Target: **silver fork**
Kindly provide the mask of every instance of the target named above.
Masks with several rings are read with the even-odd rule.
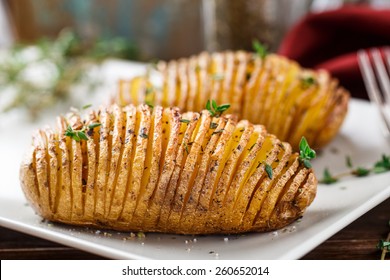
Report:
[[[390,136],[390,73],[390,48],[388,47],[383,49],[384,59],[379,50],[375,48],[369,51],[359,50],[357,54],[360,69],[370,102],[375,105],[381,118],[381,124],[383,132],[386,138]],[[372,58],[372,64],[370,61],[370,55]],[[379,89],[377,81],[379,81],[380,87]],[[388,65],[386,70],[385,62]]]

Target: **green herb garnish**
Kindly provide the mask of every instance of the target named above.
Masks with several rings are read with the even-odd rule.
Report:
[[[101,126],[101,123],[92,123],[87,126],[84,125],[81,129],[76,130],[74,129],[69,125],[68,126],[64,134],[64,135],[73,139],[79,142],[82,140],[88,140],[88,135],[87,137],[86,131],[87,129],[92,130],[97,127]]]
[[[372,170],[375,173],[382,173],[390,170],[390,156],[382,155],[382,159],[375,163],[375,164]]]
[[[144,103],[148,106],[149,106],[150,109],[153,109],[154,107],[154,105],[147,101]]]
[[[265,170],[270,180],[271,178],[272,180],[273,175],[273,171],[272,167],[268,164],[265,164]]]
[[[97,127],[101,126],[101,123],[91,123],[93,124],[89,124],[88,127],[89,129],[93,129]]]
[[[257,55],[262,59],[264,59],[268,54],[267,47],[262,44],[257,40],[256,39],[252,41],[252,46]]]
[[[328,175],[330,175],[329,171],[326,169],[324,170],[323,179],[319,181],[326,184],[331,184],[336,182],[341,178],[347,176],[365,177],[372,173],[376,174],[385,172],[390,171],[390,157],[386,155],[383,154],[381,160],[377,161],[371,168],[361,167],[353,168],[352,161],[350,157],[346,155],[346,164],[349,169],[350,167],[350,170],[336,175],[330,176],[333,179],[330,179]]]
[[[366,168],[360,167],[359,167],[352,171],[352,174],[358,176],[358,177],[362,177],[367,176],[370,172],[370,170]]]
[[[304,88],[307,88],[315,84],[316,84],[316,80],[311,76],[309,76],[307,77],[301,78],[301,81]]]
[[[385,258],[386,254],[390,252],[390,232],[389,232],[386,240],[380,240],[377,245],[377,248],[381,250],[382,250],[381,259],[381,260],[385,260]],[[388,222],[388,226],[390,227],[390,219]]]
[[[87,104],[83,106],[82,109],[83,110],[90,108],[92,105],[93,104]]]
[[[217,104],[215,100],[208,100],[206,104],[206,108],[209,112],[212,117],[218,117],[225,111],[230,108],[230,104],[226,104],[218,105]]]
[[[148,134],[142,133],[138,135],[142,138],[148,139],[146,138],[148,138]]]
[[[323,179],[319,182],[326,184],[332,184],[338,181],[338,179],[331,175],[331,174],[328,169],[329,168],[325,168],[323,175]]]
[[[311,168],[312,166],[310,160],[315,158],[316,156],[316,152],[312,149],[310,147],[305,137],[302,137],[299,146],[300,151],[299,158],[299,159],[303,165],[307,168]]]
[[[84,128],[81,130],[74,130],[69,124],[66,130],[64,135],[73,139],[78,142],[80,142],[82,140],[88,140],[88,138],[86,134],[85,133],[85,128]]]
[[[217,128],[218,124],[213,122],[210,123],[210,128],[213,129]]]
[[[188,124],[190,123],[190,120],[186,119],[181,119],[180,122]]]
[[[378,243],[377,248],[382,250],[386,248],[388,250],[390,250],[390,241],[388,241],[380,240]]]
[[[147,95],[153,92],[154,91],[154,87],[152,86],[150,86],[145,89],[145,94]]]
[[[183,145],[185,150],[187,154],[189,154],[188,145],[188,144],[184,142]]]

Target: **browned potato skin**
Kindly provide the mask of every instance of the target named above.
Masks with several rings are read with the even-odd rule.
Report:
[[[140,104],[147,102],[166,107],[177,106],[184,111],[199,111],[203,109],[208,99],[214,99],[218,104],[229,103],[231,107],[228,112],[237,115],[239,119],[245,119],[254,124],[262,124],[282,141],[289,142],[295,151],[298,151],[300,138],[304,135],[310,145],[316,149],[320,149],[327,145],[337,134],[348,111],[349,92],[338,84],[338,80],[332,77],[324,70],[315,71],[303,68],[295,62],[284,57],[274,54],[269,54],[263,60],[255,54],[243,51],[227,51],[211,53],[206,52],[176,61],[162,62],[157,64],[157,72],[161,74],[162,84],[153,85],[147,76],[136,77],[132,79],[119,81],[119,88],[115,101],[123,106],[130,104]],[[304,82],[308,79],[312,79],[311,83]]]
[[[163,108],[156,106],[153,111],[147,105],[120,107],[115,105],[98,111],[91,111],[84,121],[80,116],[60,117],[57,129],[40,131],[34,136],[30,152],[26,156],[20,167],[20,182],[26,197],[35,211],[45,219],[67,224],[125,231],[157,232],[183,234],[220,234],[269,231],[282,228],[302,216],[316,195],[317,181],[312,170],[306,168],[299,162],[297,153],[293,153],[289,144],[279,140],[262,126],[243,121],[238,122],[235,116],[229,115],[214,117],[207,111],[181,114],[177,108]],[[89,139],[77,141],[64,134],[67,126],[77,129],[84,129]],[[93,158],[107,161],[100,170],[104,175],[99,174],[99,161],[95,163]],[[265,170],[266,165],[272,166],[273,172],[271,177]],[[101,127],[87,128],[92,123],[101,123]]]

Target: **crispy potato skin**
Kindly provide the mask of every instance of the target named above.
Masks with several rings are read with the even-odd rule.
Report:
[[[91,111],[84,119],[79,116],[60,117],[56,129],[41,130],[34,135],[32,145],[20,167],[20,183],[27,199],[38,214],[48,220],[68,224],[126,231],[158,232],[184,234],[214,234],[270,231],[284,227],[303,215],[316,195],[317,181],[312,170],[303,166],[289,144],[281,141],[267,132],[264,126],[253,124],[245,120],[238,121],[234,115],[213,116],[207,111],[181,114],[177,108],[164,108],[157,106],[151,109],[146,105],[120,107],[114,105],[97,111]],[[76,140],[64,133],[69,126],[75,131],[84,131],[89,140]],[[272,167],[272,175],[265,170]]]
[[[321,149],[331,141],[338,132],[348,111],[349,92],[338,84],[338,80],[333,78],[324,70],[315,71],[303,68],[295,62],[279,55],[269,54],[263,59],[252,53],[241,51],[227,51],[223,52],[211,53],[204,52],[198,55],[167,62],[163,61],[157,64],[157,74],[161,79],[160,83],[153,84],[148,77],[142,76],[127,80],[120,80],[116,97],[116,102],[124,106],[128,104],[140,104],[147,102],[166,107],[177,106],[184,111],[199,111],[203,109],[208,99],[214,99],[218,104],[229,103],[231,106],[228,112],[237,115],[239,119],[245,119],[254,124],[263,124],[273,134],[283,141],[289,142],[297,152],[301,137],[305,136],[310,145],[317,149]]]

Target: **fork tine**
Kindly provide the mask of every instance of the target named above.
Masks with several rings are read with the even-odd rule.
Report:
[[[370,100],[376,104],[378,107],[382,102],[382,98],[379,92],[379,90],[377,86],[372,68],[371,68],[368,56],[364,50],[360,50],[359,52],[358,50],[358,60],[364,83]]]
[[[371,54],[373,58],[375,69],[377,74],[384,98],[386,104],[390,104],[390,85],[389,76],[387,72],[381,55],[378,49],[374,48],[376,49],[372,49]]]
[[[390,73],[390,47],[386,47],[384,50],[385,57],[387,64],[388,70]]]
[[[357,52],[359,66],[362,73],[363,80],[370,100],[377,108],[381,118],[382,122],[382,129],[385,136],[390,136],[390,121],[388,121],[387,117],[384,110],[383,103],[383,99],[381,95],[375,79],[374,73],[372,68],[367,54],[363,49]]]

